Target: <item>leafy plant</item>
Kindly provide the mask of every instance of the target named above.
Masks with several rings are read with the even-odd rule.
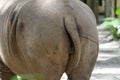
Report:
[[[120,38],[120,18],[108,17],[109,18],[105,18],[104,21],[100,26],[100,27],[104,27],[102,28],[107,27],[110,32],[113,36],[115,40],[119,40]],[[120,8],[117,8],[115,13],[117,14],[115,15],[120,15]]]
[[[115,12],[117,14],[115,15],[120,15],[120,7],[118,7]]]
[[[23,75],[18,75],[11,78],[10,80],[43,80],[43,75],[37,74],[25,74]]]

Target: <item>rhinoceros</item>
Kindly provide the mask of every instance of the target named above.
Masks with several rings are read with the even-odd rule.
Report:
[[[4,4],[3,5],[2,0],[1,1],[2,6],[0,8],[0,56],[5,65],[11,69],[11,71],[17,75],[35,74],[39,74],[43,78],[35,79],[30,79],[33,80],[59,80],[65,71],[68,76],[68,80],[89,80],[96,61],[98,54],[98,36],[96,26],[96,20],[94,15],[90,8],[83,3],[79,0],[3,0]]]

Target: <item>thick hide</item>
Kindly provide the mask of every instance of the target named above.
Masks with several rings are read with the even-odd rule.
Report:
[[[40,77],[33,77],[36,78],[35,80],[59,80],[63,73],[66,72],[70,79],[72,76],[72,80],[89,80],[98,55],[98,39],[96,25],[96,21],[93,12],[84,4],[79,0],[3,0],[4,3],[0,9],[0,56],[2,60],[15,74],[20,75],[32,74],[32,75],[36,74]],[[33,80],[34,79],[27,79],[29,80]]]

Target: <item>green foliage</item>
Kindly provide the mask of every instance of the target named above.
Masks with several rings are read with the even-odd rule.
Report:
[[[112,26],[111,25],[109,29],[115,40],[116,40],[120,39],[120,34],[118,33],[118,29]]]
[[[113,36],[115,40],[116,40],[120,39],[120,19],[119,18],[109,17],[107,18],[105,18],[104,21],[100,26],[102,28],[107,27],[107,28]],[[118,15],[120,15],[120,8],[117,8],[116,12],[114,12]]]
[[[12,77],[10,80],[21,80],[23,79],[18,79],[17,76]]]
[[[117,14],[115,15],[120,15],[120,7],[117,8],[115,13]]]
[[[116,40],[120,39],[120,19],[116,18],[106,18],[102,24],[101,23],[100,27],[107,27],[107,28],[113,36],[115,40]]]
[[[25,74],[23,75],[18,75],[11,78],[10,80],[43,80],[43,75],[37,74]]]

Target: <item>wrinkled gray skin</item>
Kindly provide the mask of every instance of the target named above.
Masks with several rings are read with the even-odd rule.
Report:
[[[96,21],[94,15],[90,9],[84,4],[81,1],[77,0],[4,0],[7,1],[3,6],[0,11],[0,48],[1,52],[0,54],[1,58],[6,65],[16,74],[32,74],[36,73],[43,77],[35,80],[59,80],[63,73],[64,71],[68,75],[72,74],[72,80],[89,80],[90,77],[97,57],[98,51],[98,39],[96,27]],[[7,4],[11,1],[10,5]]]

